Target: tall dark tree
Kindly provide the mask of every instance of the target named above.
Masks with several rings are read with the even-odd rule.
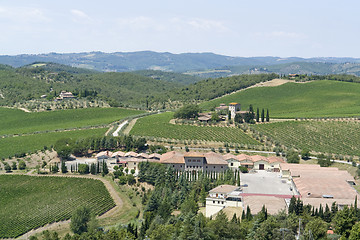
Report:
[[[269,110],[267,108],[266,118],[266,122],[269,122]]]
[[[259,108],[257,108],[256,118],[256,122],[259,122],[260,115],[259,114]]]
[[[261,117],[261,121],[264,122],[265,120],[265,118],[264,109],[262,109]]]

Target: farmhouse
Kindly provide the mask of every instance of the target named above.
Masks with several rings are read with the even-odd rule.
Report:
[[[70,92],[62,91],[61,92],[59,95],[59,98],[64,99],[71,99],[76,97]]]
[[[229,110],[231,114],[231,118],[234,119],[237,112],[241,110],[241,105],[237,103],[233,102],[234,103],[230,103],[229,106]]]

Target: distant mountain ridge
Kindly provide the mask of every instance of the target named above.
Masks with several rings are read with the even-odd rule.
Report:
[[[360,58],[350,58],[344,57],[340,58],[334,57],[323,57],[309,58],[291,57],[287,58],[273,57],[233,57],[211,53],[186,53],[176,54],[165,52],[140,51],[138,52],[117,52],[113,53],[95,52],[69,53],[28,54],[16,55],[12,56],[8,55],[0,55],[0,64],[6,64],[14,67],[18,67],[38,62],[52,62],[77,67],[106,72],[122,72],[142,70],[156,70],[180,72],[189,72],[197,70],[212,69],[222,68],[226,66],[245,66],[249,69],[254,66],[267,66],[300,62],[310,63],[311,62],[340,64],[349,63],[360,64]]]

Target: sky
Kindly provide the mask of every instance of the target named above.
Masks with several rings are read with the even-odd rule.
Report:
[[[152,51],[177,53],[198,52],[211,52],[231,56],[247,57],[262,56],[295,57],[360,57],[360,17],[359,13],[360,1],[356,0],[335,1],[331,0],[245,0],[180,0],[125,0],[63,0],[59,1],[39,0],[0,0],[0,55],[33,54],[54,52],[61,53],[100,51],[107,52],[128,52],[148,50]]]

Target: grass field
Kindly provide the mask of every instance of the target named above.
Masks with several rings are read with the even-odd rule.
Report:
[[[39,177],[19,175],[0,175],[0,238],[14,238],[34,228],[39,227],[52,222],[69,219],[74,211],[81,206],[86,206],[90,208],[94,214],[99,215],[114,207],[114,202],[103,183],[99,180],[75,178],[53,177]]]
[[[110,123],[136,114],[145,113],[143,111],[115,108],[96,108],[76,109],[45,112],[27,113],[17,109],[0,108],[0,135],[11,134],[33,133],[39,131],[47,131],[59,129],[66,129],[80,127],[101,125]]]
[[[16,153],[21,153],[34,152],[37,150],[43,149],[45,146],[49,147],[55,143],[58,139],[65,138],[85,138],[91,136],[99,136],[104,135],[108,128],[97,128],[99,129],[79,130],[60,132],[45,133],[29,135],[25,136],[11,137],[0,139],[0,158],[7,158],[14,155]]]
[[[283,85],[275,87],[262,87],[252,88],[229,95],[210,101],[200,104],[201,107],[208,110],[222,103],[227,104],[231,102],[237,102],[241,104],[242,110],[246,110],[251,103],[255,108],[262,108],[269,109],[271,118],[294,118],[333,117],[356,116],[360,116],[360,87],[360,83],[355,83],[332,81],[326,81],[324,80],[305,83],[287,83]]]
[[[352,155],[360,155],[360,122],[348,122],[326,121],[287,121],[285,122],[280,122],[267,124],[255,125],[252,127],[267,136],[271,137],[282,144],[289,147],[294,147],[298,149],[307,149],[313,151],[319,152]]]
[[[180,125],[170,124],[169,121],[173,118],[173,113],[168,112],[166,113],[153,115],[138,119],[135,125],[130,132],[131,135],[140,136],[148,136],[166,138],[170,139],[189,140],[195,140],[210,141],[223,142],[255,145],[259,145],[261,144],[244,133],[241,129],[237,128],[219,127],[200,126],[184,125]]]

